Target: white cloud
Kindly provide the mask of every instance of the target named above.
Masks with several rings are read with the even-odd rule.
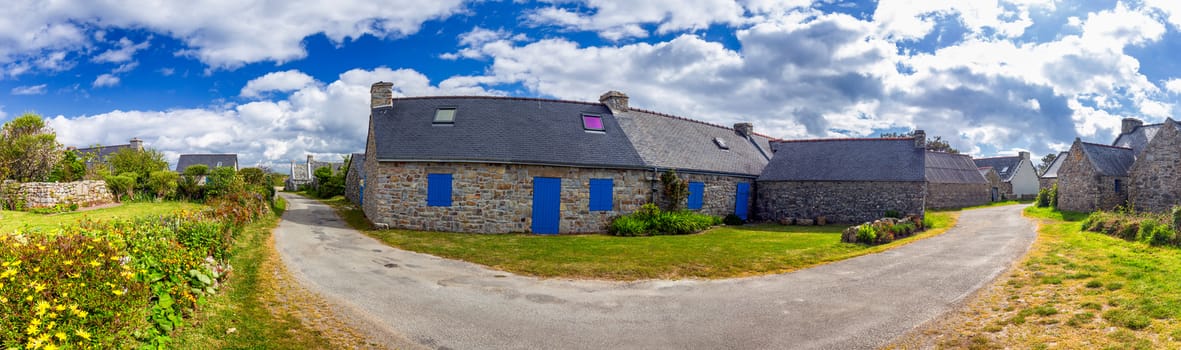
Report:
[[[308,75],[297,70],[290,70],[286,71],[276,72],[269,73],[261,77],[251,80],[241,89],[240,96],[246,98],[259,98],[261,94],[272,91],[283,92],[295,91],[315,83],[315,79]]]
[[[11,91],[11,95],[41,95],[46,93],[47,88],[47,84],[38,84],[40,85],[22,86],[14,87]]]
[[[150,40],[146,40],[141,43],[136,43],[125,37],[119,40],[117,44],[118,48],[111,49],[100,54],[91,59],[96,62],[107,63],[120,63],[130,61],[136,52],[148,48],[150,45]]]
[[[924,37],[931,32],[940,16],[958,16],[960,22],[973,33],[982,34],[985,28],[995,30],[995,34],[1001,37],[1019,37],[1033,23],[1030,17],[1030,10],[1034,8],[1053,9],[1054,0],[887,0],[879,2],[873,17],[881,27],[882,35],[899,39],[918,39]],[[1006,5],[1014,10],[1007,10],[1001,5]]]
[[[96,88],[103,87],[110,87],[118,85],[120,82],[120,78],[112,74],[104,74],[100,75],[93,81],[92,86]]]
[[[39,0],[16,0],[7,2],[0,9],[0,18],[6,19],[0,27],[0,64],[8,64],[42,56],[44,52],[61,51],[72,52],[82,50],[105,38],[102,28],[110,27],[143,29],[178,39],[187,45],[178,53],[196,58],[214,68],[235,68],[247,63],[266,61],[285,62],[306,57],[303,39],[316,34],[323,34],[337,44],[367,35],[383,38],[398,37],[415,33],[425,21],[449,16],[462,10],[463,0],[420,1],[416,0],[369,1],[362,0],[344,1],[293,0],[274,4],[228,0],[144,2],[126,0],[102,2],[71,0],[47,3]],[[115,62],[127,61],[132,53],[119,53],[128,47],[121,46],[100,60]]]
[[[1181,94],[1181,78],[1173,78],[1175,79],[1170,79],[1164,82],[1163,84],[1166,90],[1174,94]]]
[[[612,0],[583,0],[577,2],[591,10],[581,11],[558,7],[548,7],[533,11],[527,15],[529,21],[542,25],[554,25],[571,29],[593,31],[610,40],[616,40],[633,37],[646,37],[649,33],[640,25],[649,24],[657,24],[657,33],[663,34],[675,31],[704,29],[713,24],[736,24],[743,21],[744,8],[738,2],[731,0],[652,0],[644,1]],[[767,5],[759,2],[758,6],[763,7]]]
[[[340,74],[337,80],[327,84],[314,81],[294,89],[285,99],[252,101],[244,104],[205,108],[195,108],[160,111],[120,110],[94,115],[49,118],[50,125],[56,130],[59,142],[66,145],[85,146],[96,144],[120,144],[135,136],[144,139],[147,146],[163,151],[173,164],[180,153],[238,153],[243,165],[263,164],[283,167],[290,159],[303,159],[309,152],[322,159],[335,159],[335,155],[361,151],[367,132],[371,83],[379,81],[394,82],[395,96],[456,94],[461,95],[485,95],[498,93],[478,87],[463,79],[445,80],[434,86],[426,76],[414,70],[378,68],[373,70],[354,69]],[[300,71],[285,71],[288,76],[308,76]]]

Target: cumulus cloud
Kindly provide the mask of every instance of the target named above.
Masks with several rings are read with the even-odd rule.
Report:
[[[101,74],[93,81],[92,86],[96,88],[117,86],[120,82],[120,78],[112,74]]]
[[[1181,94],[1181,78],[1176,78],[1165,81],[1163,84],[1166,90],[1174,94]]]
[[[264,93],[273,91],[282,92],[287,92],[297,90],[305,87],[314,84],[315,80],[310,76],[297,70],[289,70],[287,71],[275,72],[269,73],[261,77],[251,80],[241,89],[240,96],[246,98],[255,98]]]
[[[129,61],[133,58],[135,53],[141,50],[148,48],[150,44],[149,40],[139,43],[135,43],[126,37],[120,39],[117,43],[118,48],[113,48],[98,55],[93,58],[93,61],[104,63],[121,63]]]
[[[984,34],[985,29],[989,29],[998,36],[1008,38],[1021,36],[1027,28],[1033,24],[1030,15],[1031,9],[1053,9],[1056,3],[1051,0],[925,0],[921,1],[903,0],[885,0],[879,2],[873,16],[884,36],[903,40],[922,38],[931,33],[940,17],[955,17],[968,29],[978,35]]]
[[[291,93],[285,99],[252,101],[244,104],[220,107],[179,109],[160,111],[134,110],[71,117],[57,116],[49,119],[49,123],[57,132],[59,142],[79,147],[97,144],[123,144],[133,137],[142,138],[148,146],[163,151],[173,165],[180,153],[238,153],[243,166],[264,165],[281,168],[293,159],[304,159],[306,154],[313,154],[322,159],[336,159],[338,155],[362,151],[367,131],[371,83],[379,81],[393,82],[395,96],[440,95],[484,95],[501,93],[486,90],[465,79],[450,79],[434,84],[423,74],[409,69],[378,68],[373,70],[353,69],[340,74],[337,80],[326,84],[314,81],[289,89]],[[252,81],[277,81],[276,76],[311,77],[299,71],[286,71],[267,74]],[[287,89],[293,86],[270,85]]]
[[[0,7],[0,17],[6,18],[5,25],[0,26],[0,64],[19,64],[4,69],[9,75],[29,70],[19,63],[42,56],[47,52],[77,52],[106,37],[103,27],[140,28],[176,38],[188,46],[177,53],[196,58],[214,68],[235,68],[247,63],[266,61],[284,62],[306,57],[303,39],[321,33],[337,44],[367,35],[383,38],[398,37],[415,33],[425,21],[449,16],[462,10],[462,0],[419,1],[415,0],[369,1],[336,1],[296,0],[273,4],[229,0],[177,1],[146,3],[135,1],[115,1],[99,2],[79,0],[58,1],[50,3],[37,0],[14,0]],[[105,62],[124,62],[147,41],[103,52],[95,59]]]
[[[46,93],[47,84],[38,84],[40,85],[22,86],[14,87],[11,91],[11,95],[41,95]]]
[[[568,4],[562,3],[533,11],[525,16],[529,21],[539,25],[552,25],[572,29],[598,32],[602,37],[613,40],[635,37],[645,37],[649,33],[641,25],[656,24],[657,33],[663,34],[675,31],[703,29],[713,24],[735,24],[743,21],[744,7],[734,0],[660,0],[638,1],[600,0],[577,1],[578,7],[562,6]],[[759,6],[767,6],[761,2]]]

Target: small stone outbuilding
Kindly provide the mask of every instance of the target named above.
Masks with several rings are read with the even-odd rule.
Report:
[[[1001,194],[1000,190],[1004,184],[1000,179],[999,174],[997,174],[996,170],[991,167],[981,167],[977,169],[983,178],[985,178],[989,186],[989,195],[990,201],[996,202],[1001,200]]]
[[[960,208],[987,204],[990,200],[990,186],[969,155],[927,151],[925,158],[925,178],[927,182],[927,193],[925,201],[926,208],[935,209]]]
[[[1083,142],[1077,137],[1070,150],[1069,155],[1058,171],[1058,209],[1066,211],[1087,212],[1098,210],[1110,210],[1127,204],[1129,172],[1135,160],[1134,152],[1132,148],[1105,145]]]
[[[758,217],[765,220],[806,219],[814,220],[822,216],[831,223],[858,223],[875,220],[889,213],[923,215],[927,186],[925,164],[925,134],[919,129],[913,138],[880,138],[793,140],[776,142],[774,157],[758,179],[757,208]]]
[[[1060,152],[1050,165],[1039,177],[1039,189],[1049,189],[1058,183],[1058,173],[1062,165],[1069,156],[1069,152]]]

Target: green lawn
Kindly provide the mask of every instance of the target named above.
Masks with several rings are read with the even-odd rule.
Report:
[[[1170,247],[1156,247],[1137,242],[1130,242],[1101,234],[1081,231],[1082,214],[1052,212],[1048,208],[1026,208],[1026,215],[1042,220],[1038,238],[1027,257],[963,310],[936,329],[925,332],[923,336],[942,339],[937,345],[943,348],[998,348],[1181,349],[1181,249]]]
[[[677,236],[619,237],[604,235],[571,235],[543,236],[527,234],[490,235],[398,230],[368,230],[358,210],[341,199],[325,201],[335,206],[345,220],[369,235],[398,248],[472,262],[515,273],[544,277],[588,278],[619,280],[696,278],[724,278],[785,272],[860,255],[877,252],[941,233],[954,224],[957,212],[934,212],[930,215],[939,228],[886,245],[873,247],[840,242],[840,233],[844,226],[786,226],[774,225],[722,226],[698,234]]]
[[[26,212],[10,211],[0,211],[0,232],[10,232],[17,229],[25,229],[39,231],[53,230],[64,224],[69,224],[85,219],[103,220],[112,219],[121,219],[153,215],[161,215],[184,209],[191,210],[199,209],[203,205],[186,202],[166,201],[158,203],[125,203],[114,207],[55,214],[38,214]]]

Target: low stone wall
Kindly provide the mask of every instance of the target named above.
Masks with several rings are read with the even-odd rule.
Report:
[[[901,215],[911,214],[924,215],[924,198],[927,184],[922,182],[849,182],[813,181],[775,181],[758,183],[756,203],[760,203],[756,209],[757,217],[764,220],[779,221],[786,218],[800,219],[799,218],[813,219],[824,215],[829,223],[861,223],[883,217],[887,211],[896,211]]]
[[[987,204],[991,198],[989,183],[972,183],[968,184],[954,183],[928,183],[927,187],[928,193],[925,203],[927,208],[934,209],[960,208]]]
[[[108,189],[105,181],[80,181],[65,183],[48,183],[44,182],[16,183],[12,181],[5,181],[3,185],[5,189],[12,188],[14,191],[3,191],[0,196],[6,196],[5,201],[23,201],[25,208],[50,208],[60,204],[74,203],[81,207],[87,207],[105,204],[113,202],[114,198]]]

